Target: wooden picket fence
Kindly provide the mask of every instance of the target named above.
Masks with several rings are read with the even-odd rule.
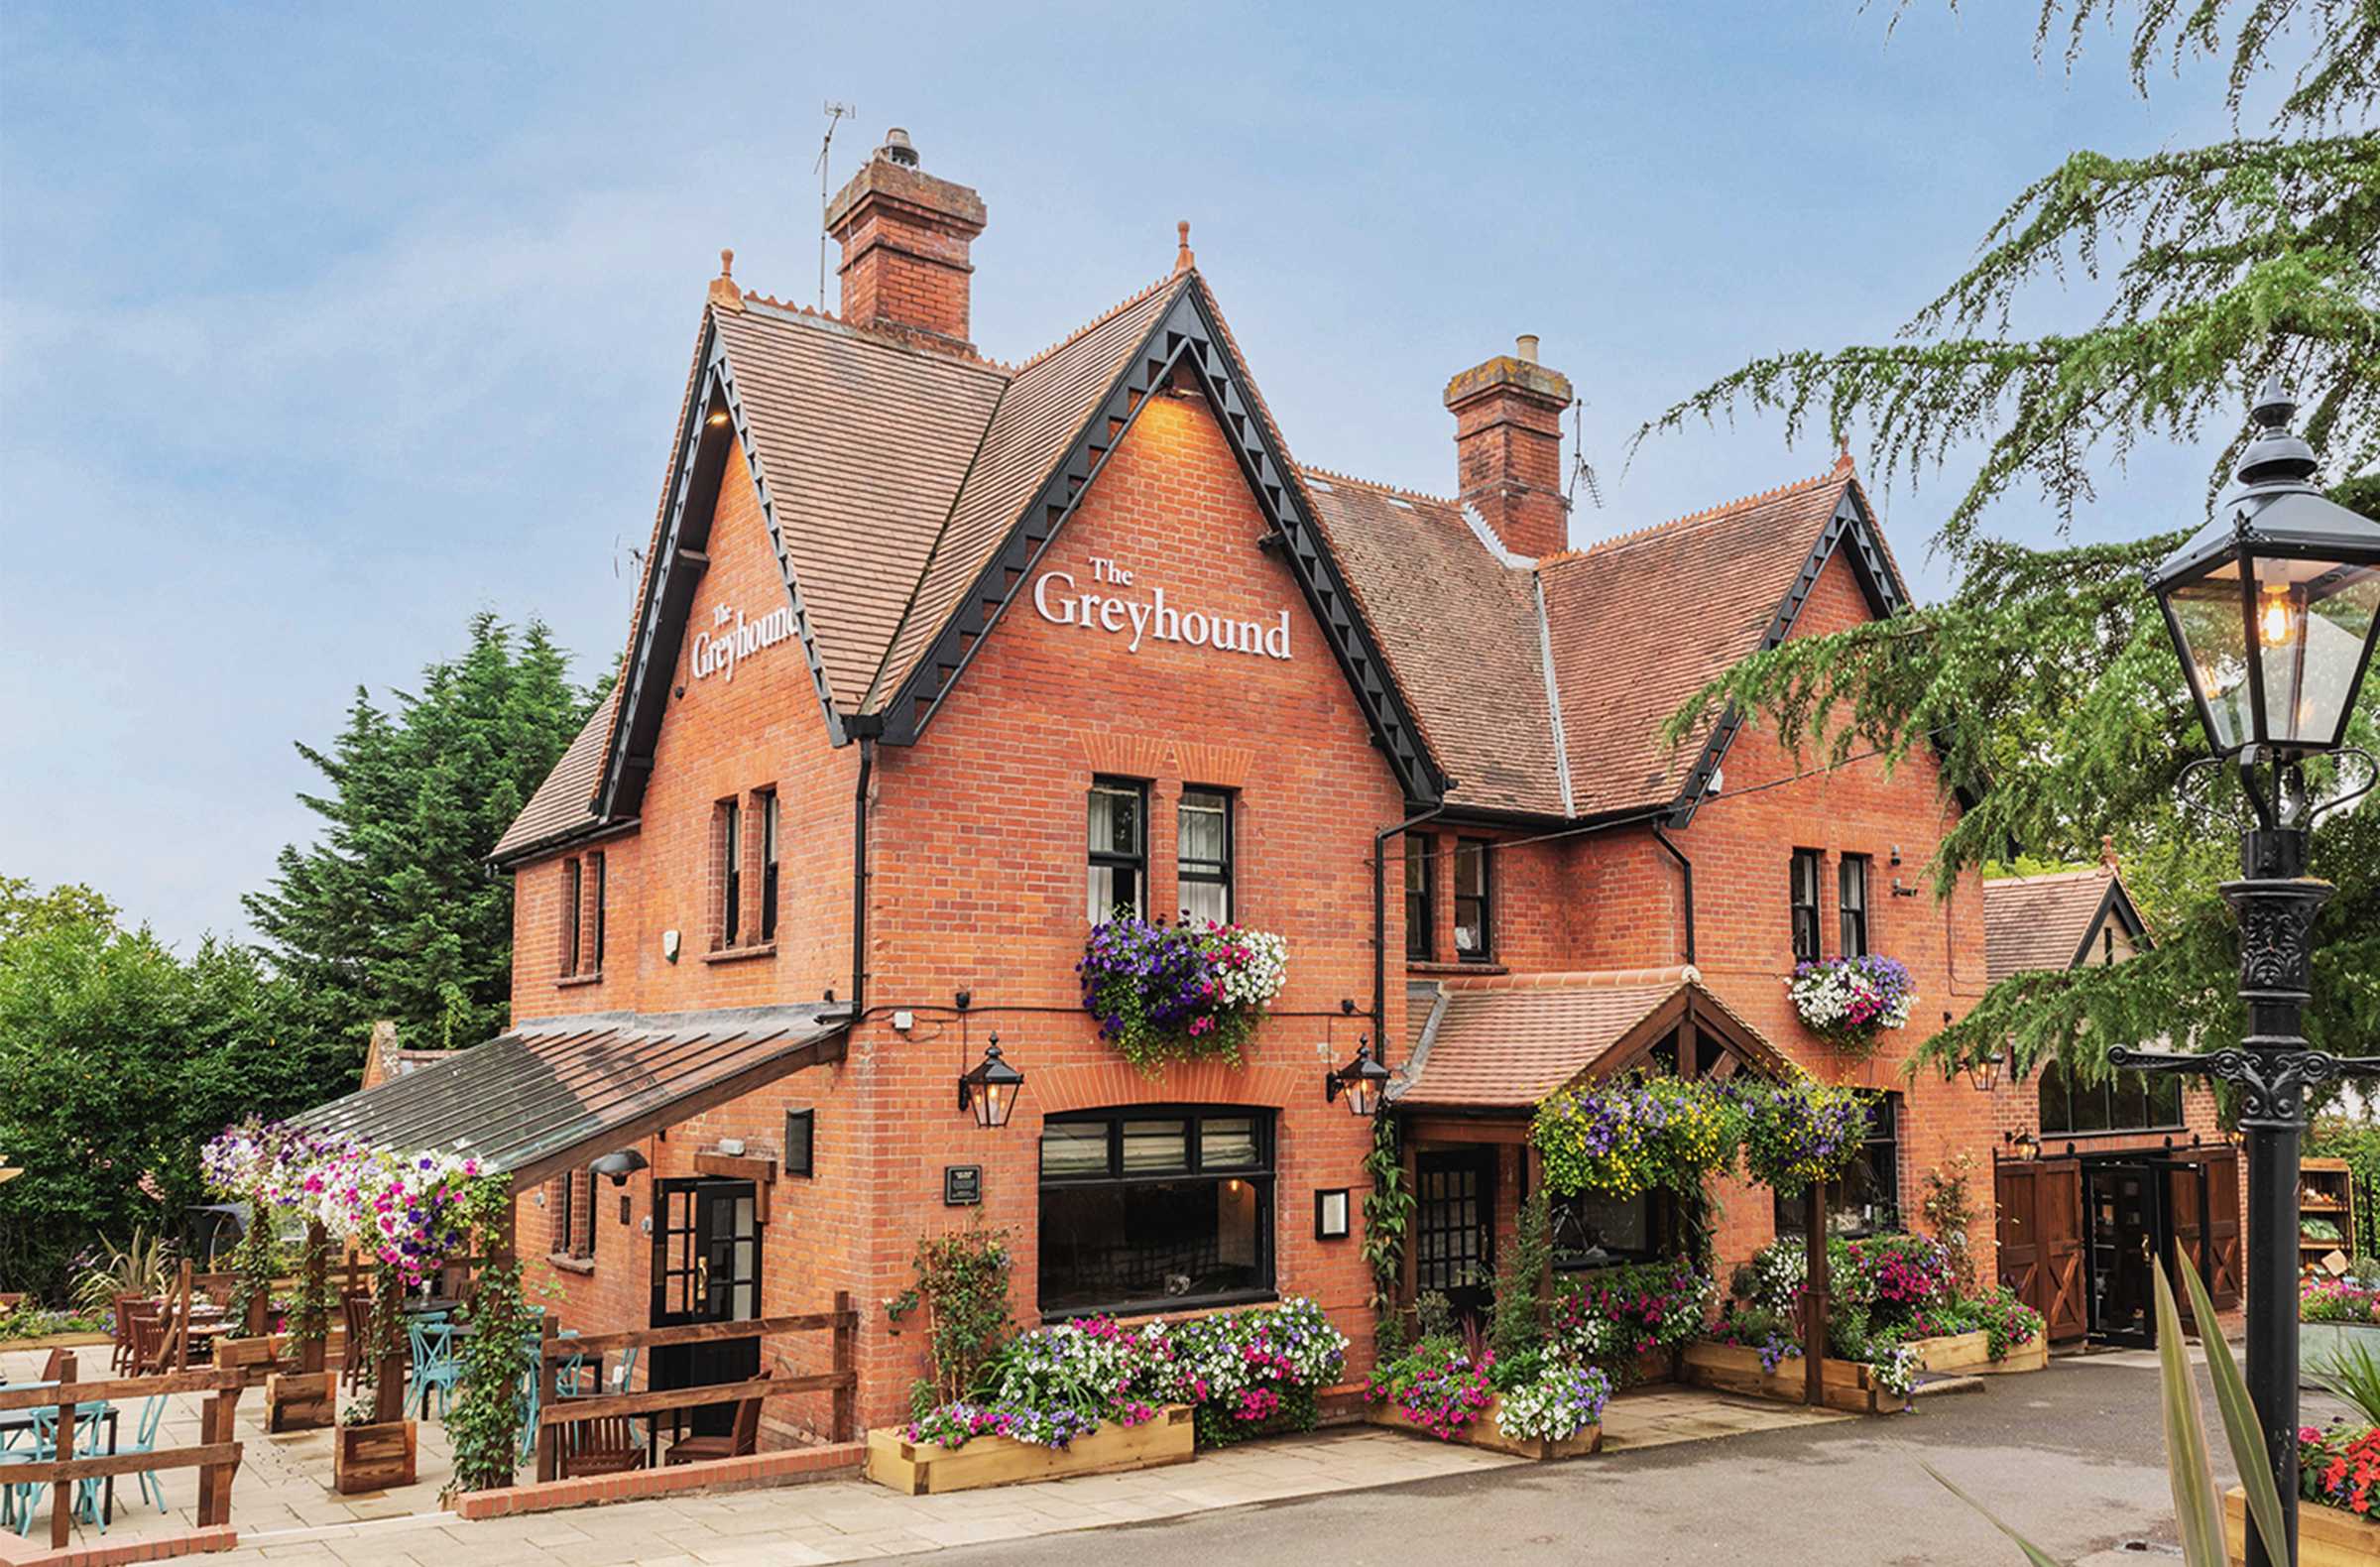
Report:
[[[536,1476],[540,1482],[560,1479],[562,1428],[575,1422],[635,1415],[656,1415],[724,1402],[819,1391],[833,1392],[830,1439],[841,1443],[856,1436],[856,1343],[859,1319],[849,1291],[837,1291],[829,1311],[559,1338],[549,1316],[544,1324],[537,1374],[540,1379]],[[830,1371],[796,1377],[764,1377],[729,1383],[566,1398],[558,1396],[557,1367],[577,1356],[600,1365],[602,1356],[617,1351],[780,1336],[808,1332],[831,1333]]]
[[[70,1542],[74,1489],[80,1482],[160,1470],[199,1468],[197,1525],[203,1527],[229,1525],[233,1485],[243,1448],[233,1435],[237,1397],[248,1377],[239,1369],[182,1370],[159,1376],[79,1382],[75,1356],[67,1356],[57,1385],[0,1388],[0,1413],[54,1406],[57,1411],[56,1451],[73,1454],[78,1409],[89,1404],[187,1392],[212,1393],[202,1406],[200,1441],[191,1446],[9,1464],[9,1481],[52,1485],[51,1547],[62,1551]]]

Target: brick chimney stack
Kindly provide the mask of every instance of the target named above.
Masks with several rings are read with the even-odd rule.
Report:
[[[906,131],[894,127],[871,159],[835,196],[824,214],[827,231],[841,246],[841,316],[849,323],[896,333],[925,346],[970,353],[970,245],[986,224],[986,207],[976,190],[923,173]]]
[[[1538,559],[1567,548],[1569,504],[1562,491],[1560,419],[1574,401],[1571,382],[1537,363],[1537,337],[1523,334],[1511,355],[1500,355],[1454,377],[1446,386],[1445,405],[1456,416],[1460,499],[1479,513],[1509,551]]]

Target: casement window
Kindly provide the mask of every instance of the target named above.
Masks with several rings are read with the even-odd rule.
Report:
[[[2182,1084],[2177,1076],[2123,1070],[2093,1084],[2079,1081],[2054,1059],[2042,1065],[2039,1090],[2039,1135],[2077,1137],[2103,1133],[2180,1130],[2184,1127]]]
[[[1868,904],[1870,860],[1866,855],[1844,854],[1839,865],[1839,913],[1840,955],[1847,958],[1867,955],[1869,949]]]
[[[760,941],[767,943],[775,940],[778,913],[779,868],[779,802],[777,792],[772,788],[758,795],[761,835]]]
[[[559,967],[562,977],[578,975],[581,965],[582,866],[578,858],[564,860],[561,869],[561,945]]]
[[[1456,955],[1462,962],[1491,962],[1493,946],[1492,934],[1493,914],[1491,891],[1490,844],[1485,839],[1459,838],[1454,863],[1454,906]]]
[[[1434,956],[1435,909],[1432,895],[1432,869],[1435,858],[1436,840],[1434,835],[1407,833],[1404,846],[1404,886],[1405,949],[1408,960],[1429,962]]]
[[[551,1219],[549,1250],[553,1257],[592,1261],[595,1254],[596,1210],[593,1173],[584,1166],[553,1178],[547,1185]]]
[[[1232,921],[1233,894],[1233,838],[1232,799],[1229,794],[1212,789],[1185,787],[1177,804],[1177,893],[1182,920],[1226,924]]]
[[[1040,1150],[1038,1245],[1038,1305],[1044,1316],[1178,1308],[1270,1296],[1273,1289],[1274,1221],[1273,1133],[1271,1113],[1243,1108],[1135,1107],[1052,1116],[1044,1122]]]
[[[737,945],[742,932],[742,890],[743,826],[740,802],[732,798],[718,802],[718,840],[721,868],[718,924],[720,936],[717,946],[730,947]]]
[[[606,855],[599,850],[586,855],[585,875],[591,886],[590,909],[588,917],[591,928],[587,943],[590,949],[588,971],[597,974],[602,972],[605,957],[606,909],[608,887]]]
[[[1899,1185],[1900,1169],[1898,1128],[1903,1098],[1898,1092],[1879,1095],[1871,1102],[1859,1158],[1851,1164],[1840,1182],[1829,1187],[1828,1224],[1831,1235],[1861,1237],[1900,1229]],[[1775,1227],[1779,1236],[1806,1234],[1807,1195],[1789,1198],[1779,1195],[1774,1198]]]
[[[1096,779],[1088,794],[1088,878],[1087,916],[1095,926],[1121,914],[1138,917],[1146,912],[1146,785],[1137,782]]]
[[[1821,959],[1819,892],[1822,856],[1819,850],[1797,848],[1792,851],[1789,892],[1791,912],[1791,936],[1793,956],[1796,962],[1817,962]]]

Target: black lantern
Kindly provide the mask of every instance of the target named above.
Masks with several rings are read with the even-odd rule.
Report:
[[[615,1186],[623,1186],[631,1174],[649,1168],[649,1160],[638,1150],[632,1147],[606,1154],[590,1162],[588,1167],[590,1174],[608,1177]]]
[[[2041,1153],[2039,1138],[2029,1132],[2020,1131],[2012,1134],[2003,1134],[2004,1139],[2011,1146],[2017,1159],[2023,1162],[2035,1162]]]
[[[2288,428],[2297,407],[2275,379],[2267,384],[2251,416],[2256,429],[2237,471],[2238,483],[2212,521],[2149,573],[2148,584],[2160,603],[2216,755],[2274,762],[2337,750],[2380,626],[2380,526],[2326,499],[2313,482],[2319,466],[2308,443]]]
[[[1359,1047],[1355,1057],[1347,1066],[1326,1074],[1326,1103],[1337,1099],[1344,1092],[1350,1113],[1359,1118],[1370,1118],[1376,1111],[1392,1073],[1374,1058],[1367,1036],[1360,1036]]]
[[[962,1111],[972,1109],[979,1127],[990,1129],[1007,1126],[1020,1092],[1025,1075],[1004,1059],[997,1034],[990,1036],[982,1062],[958,1078],[958,1105]]]
[[[1998,1083],[2003,1057],[2001,1053],[1996,1051],[1977,1060],[1971,1060],[1964,1066],[1964,1071],[1971,1086],[1978,1092],[1988,1093],[1993,1091]]]

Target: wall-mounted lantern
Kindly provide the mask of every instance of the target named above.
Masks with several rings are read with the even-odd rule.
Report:
[[[1336,1101],[1344,1092],[1350,1113],[1359,1118],[1370,1118],[1376,1111],[1392,1073],[1373,1057],[1368,1037],[1361,1035],[1357,1055],[1347,1066],[1326,1074],[1326,1103]]]
[[[1024,1081],[1024,1074],[1004,1059],[997,1034],[990,1036],[982,1062],[958,1078],[958,1104],[961,1111],[972,1110],[980,1128],[999,1128],[1008,1124]]]

